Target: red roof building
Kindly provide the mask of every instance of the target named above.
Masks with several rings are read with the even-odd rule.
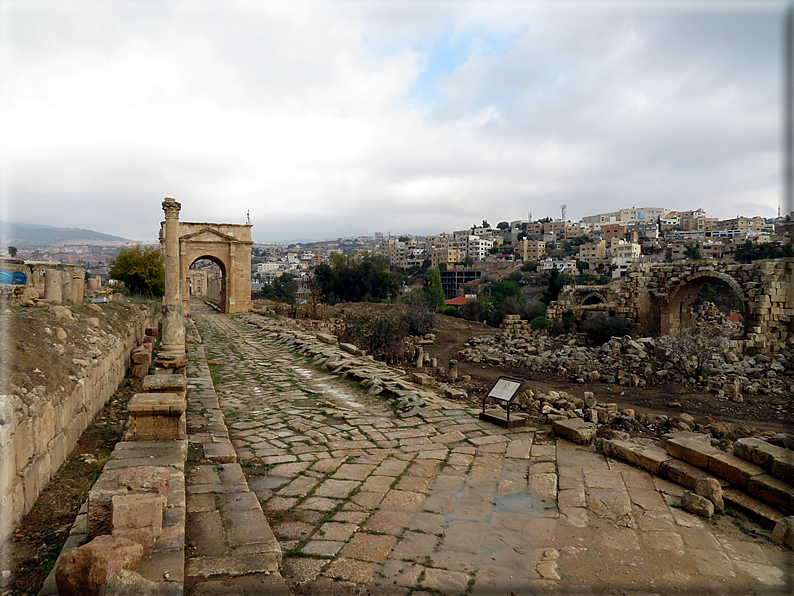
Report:
[[[456,306],[461,306],[470,300],[464,296],[459,296],[449,300],[445,301],[445,305]]]

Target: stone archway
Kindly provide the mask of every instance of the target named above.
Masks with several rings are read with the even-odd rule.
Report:
[[[209,259],[218,265],[222,271],[221,290],[219,294],[218,306],[223,313],[247,312],[252,308],[251,290],[251,223],[239,225],[233,224],[197,223],[178,221],[179,204],[172,200],[166,199],[163,206],[175,211],[173,225],[178,244],[178,256],[179,284],[177,304],[181,298],[182,314],[190,314],[189,268],[196,260]],[[161,243],[166,244],[166,222],[161,222]]]
[[[224,262],[210,255],[202,255],[189,264],[188,269],[188,293],[192,296],[197,296],[208,299],[219,306],[227,303],[227,281],[228,279],[226,266]],[[215,264],[220,270],[220,278],[215,278],[215,270],[209,270],[213,275],[209,275],[208,270],[203,270],[197,271],[192,267],[200,261],[209,261]]]
[[[218,306],[223,313],[247,312],[252,307],[250,284],[251,260],[251,225],[218,224],[179,222],[180,273],[184,314],[189,314],[188,270],[194,262],[201,259],[209,259],[220,267],[222,274],[221,285],[218,298]]]
[[[666,335],[676,335],[681,328],[689,328],[695,326],[692,317],[692,306],[701,288],[710,281],[718,280],[728,285],[747,310],[748,300],[739,284],[731,276],[715,271],[708,271],[693,274],[679,279],[671,280],[667,286],[667,300],[660,304],[660,333]]]

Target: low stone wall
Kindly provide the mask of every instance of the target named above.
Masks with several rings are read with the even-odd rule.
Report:
[[[96,414],[114,393],[123,379],[130,362],[130,353],[143,339],[145,328],[154,322],[154,314],[141,309],[116,337],[120,340],[100,355],[86,360],[86,364],[76,376],[71,392],[59,398],[41,399],[27,408],[17,396],[0,394],[0,511],[0,540],[5,541],[23,517],[33,506],[40,493],[74,448],[79,438]]]

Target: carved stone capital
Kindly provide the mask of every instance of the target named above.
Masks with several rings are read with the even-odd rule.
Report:
[[[162,208],[165,214],[165,219],[178,219],[181,208],[181,204],[172,198],[165,198],[162,204]]]

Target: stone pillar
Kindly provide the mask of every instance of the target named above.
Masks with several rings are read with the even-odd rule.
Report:
[[[424,361],[424,352],[422,346],[416,346],[416,352],[415,364],[416,368],[422,368]]]
[[[225,299],[226,303],[223,307],[223,310],[230,313],[237,312],[236,306],[237,280],[238,272],[235,260],[235,245],[231,244],[229,248],[230,256],[226,273],[227,283],[227,290]]]
[[[60,274],[62,278],[62,302],[65,303],[69,302],[73,302],[72,288],[71,285],[72,279],[70,274],[64,271],[61,271]]]
[[[62,277],[60,271],[53,269],[47,269],[45,272],[45,276],[44,299],[55,304],[61,304],[63,300],[62,289]]]
[[[164,238],[165,260],[165,291],[162,315],[163,327],[161,350],[162,355],[176,356],[185,356],[185,333],[182,302],[180,292],[179,215],[181,204],[171,198],[165,198],[162,205],[165,216]]]
[[[459,374],[458,365],[458,361],[454,359],[450,359],[448,367],[448,375],[451,380],[456,380]]]
[[[82,304],[84,297],[84,273],[83,276],[77,275],[72,277],[72,301],[76,304]]]
[[[100,289],[100,285],[97,280],[96,278],[91,278],[87,280],[87,290],[92,291],[96,291]]]

